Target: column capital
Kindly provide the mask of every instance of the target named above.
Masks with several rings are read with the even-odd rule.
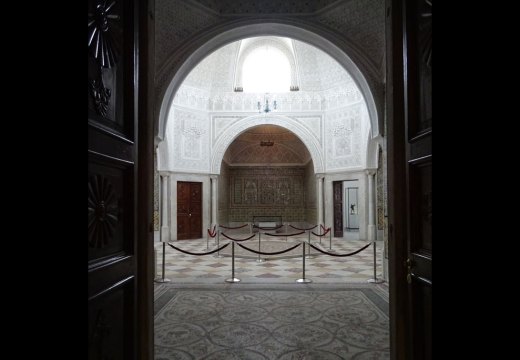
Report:
[[[210,179],[215,180],[217,180],[219,176],[218,174],[210,174],[209,177],[210,175]]]
[[[169,172],[163,171],[158,171],[159,175],[163,177],[167,177],[171,174]]]
[[[366,169],[365,171],[366,175],[372,176],[376,174],[377,169]]]
[[[319,179],[323,179],[325,176],[326,175],[322,173],[319,173],[315,174],[316,178]]]

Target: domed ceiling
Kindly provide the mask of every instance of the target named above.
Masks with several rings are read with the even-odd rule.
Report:
[[[305,165],[311,158],[307,149],[300,139],[291,132],[281,127],[274,125],[260,125],[244,132],[235,139],[226,152],[224,159],[227,163],[234,166],[257,165],[265,166],[268,165]]]
[[[358,86],[349,73],[333,58],[318,48],[297,40],[279,37],[269,36],[248,38],[231,43],[216,50],[195,66],[176,92],[169,110],[165,134],[166,144],[162,148],[166,154],[161,156],[161,169],[198,173],[219,173],[222,161],[231,166],[306,166],[311,159],[315,172],[342,171],[362,168],[366,160],[366,151],[370,130],[370,121],[365,100]],[[262,82],[268,87],[283,77],[271,76],[277,62],[254,60],[256,54],[272,54],[288,63],[289,70],[285,70],[281,90],[267,90],[262,84],[261,91],[251,85]],[[246,81],[247,70],[263,74],[260,78],[267,81]]]

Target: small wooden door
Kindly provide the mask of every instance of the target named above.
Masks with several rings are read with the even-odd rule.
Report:
[[[333,181],[333,195],[334,217],[334,237],[343,237],[343,185],[342,181]]]
[[[177,234],[178,240],[189,239],[197,239],[202,238],[202,183],[198,182],[177,182]]]

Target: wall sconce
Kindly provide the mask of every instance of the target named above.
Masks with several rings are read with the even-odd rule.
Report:
[[[259,101],[257,102],[257,106],[259,113],[263,112],[267,113],[272,111],[269,104],[269,100],[268,95],[270,94],[265,94],[264,99],[265,104],[263,108],[261,106],[261,102]],[[273,110],[276,110],[277,106],[276,100],[274,100],[273,103]]]

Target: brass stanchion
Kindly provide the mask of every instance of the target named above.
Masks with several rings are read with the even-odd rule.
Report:
[[[302,253],[303,268],[302,266],[303,272],[302,270],[303,275],[301,279],[297,279],[296,282],[299,283],[309,283],[313,281],[310,279],[306,279],[305,276],[305,241],[303,241],[303,255]]]
[[[224,280],[229,283],[241,282],[240,281],[240,279],[236,278],[235,277],[235,250],[234,252],[235,247],[235,243],[233,240],[232,245],[232,277],[229,279]]]
[[[165,256],[166,242],[163,242],[163,248],[162,267],[162,278],[158,279],[156,279],[153,281],[160,283],[170,282],[172,280],[165,278]]]
[[[374,260],[373,258],[374,266],[374,278],[372,279],[368,279],[367,282],[372,283],[382,283],[385,281],[377,278],[376,269],[376,242],[374,239],[373,244],[373,248]]]

